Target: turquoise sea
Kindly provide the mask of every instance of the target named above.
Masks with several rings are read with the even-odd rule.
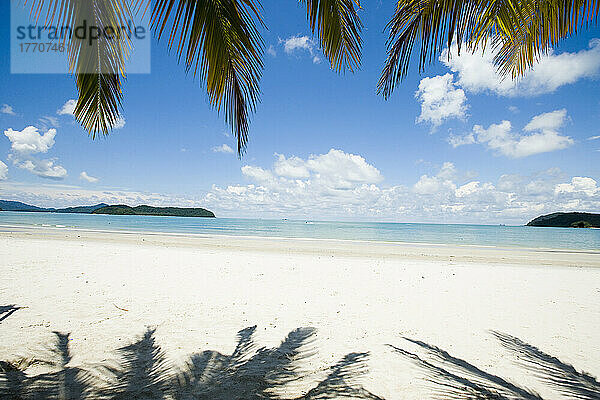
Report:
[[[520,226],[442,224],[397,223],[340,222],[248,219],[226,218],[201,218],[142,216],[122,216],[79,214],[67,214],[0,211],[0,230],[6,230],[5,226],[42,226],[58,228],[76,228],[88,230],[147,232],[274,237],[379,241],[508,247],[545,248],[584,250],[600,250],[600,229],[543,228]]]

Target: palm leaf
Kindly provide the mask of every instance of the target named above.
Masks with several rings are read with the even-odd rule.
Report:
[[[470,52],[479,47],[485,49],[489,41],[496,52],[494,61],[500,73],[505,76],[510,75],[514,78],[522,75],[537,62],[542,55],[564,38],[577,32],[578,27],[585,26],[597,20],[600,7],[600,1],[596,0],[469,0],[399,0],[393,17],[387,26],[389,33],[387,44],[387,58],[378,85],[378,92],[388,99],[397,84],[407,75],[414,47],[419,46],[419,73],[444,50],[455,42],[458,54],[464,44]]]
[[[564,38],[576,34],[579,28],[594,23],[600,10],[600,0],[547,0],[543,1],[521,1],[518,17],[514,19],[512,25],[499,26],[498,37],[494,39],[499,49],[494,60],[502,75],[510,75],[514,78],[522,75],[536,63],[544,55]]]
[[[255,25],[263,23],[259,14],[260,4],[258,0],[155,0],[151,8],[151,27],[160,40],[166,26],[170,21],[171,27],[168,43],[170,50],[175,47],[178,57],[184,60],[186,71],[193,70],[194,77],[198,74],[201,82],[205,82],[210,104],[220,110],[225,108],[225,117],[237,139],[238,155],[242,155],[247,144],[249,125],[249,113],[254,111],[260,95],[259,82],[262,75],[264,43]],[[150,0],[140,0],[137,5],[138,9],[150,7]]]
[[[301,0],[307,6],[307,16],[313,35],[317,30],[323,52],[330,61],[332,68],[338,72],[347,69],[352,71],[361,65],[361,55],[362,41],[361,37],[362,23],[354,6],[360,8],[359,0]]]
[[[129,55],[130,43],[128,36],[116,28],[126,26],[126,21],[131,15],[127,0],[88,0],[84,1],[74,0],[33,0],[31,8],[36,21],[45,15],[45,25],[68,26],[74,29],[80,26],[111,27],[115,28],[112,40],[102,35],[97,39],[79,38],[75,35],[65,36],[62,40],[67,43],[67,52],[70,71],[75,75],[79,96],[74,112],[74,116],[93,138],[99,133],[108,134],[119,118],[119,110],[122,100],[121,80],[125,73],[124,65]]]

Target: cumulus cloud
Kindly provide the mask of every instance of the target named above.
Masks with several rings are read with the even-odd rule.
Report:
[[[433,128],[440,126],[445,120],[452,118],[464,119],[467,111],[466,96],[463,90],[457,87],[453,81],[453,75],[450,73],[429,78],[423,78],[420,82],[419,87],[414,96],[421,102],[421,113],[416,122],[428,122],[432,124]]]
[[[321,61],[317,51],[317,47],[312,39],[307,36],[302,36],[298,35],[283,39],[279,39],[280,44],[282,44],[286,54],[297,54],[298,52],[302,52],[307,53],[311,56],[313,63],[320,63]]]
[[[77,103],[77,99],[70,99],[59,109],[57,110],[57,114],[62,115],[72,115],[74,114],[74,110]]]
[[[370,164],[361,156],[350,164],[354,170],[353,175],[361,177],[353,182],[350,187],[341,188],[335,183],[336,177],[324,177],[328,168],[313,170],[309,165],[310,159],[325,165],[322,158],[326,153],[306,158],[283,156],[286,161],[292,159],[295,167],[302,161],[310,175],[304,178],[294,178],[284,175],[303,175],[304,171],[276,171],[275,165],[283,158],[276,154],[273,165],[266,167],[248,165],[241,168],[244,177],[251,181],[244,185],[215,185],[207,192],[194,196],[178,196],[116,189],[94,190],[58,184],[22,184],[0,180],[0,198],[12,199],[35,204],[58,207],[86,204],[108,203],[136,205],[141,204],[204,207],[214,211],[221,216],[252,216],[296,218],[412,222],[512,223],[522,224],[541,214],[559,211],[594,211],[600,209],[600,192],[596,177],[570,177],[555,168],[529,175],[505,174],[494,180],[474,180],[449,161],[443,164],[417,180],[393,186],[384,185],[376,167]],[[338,150],[341,158],[352,160],[351,154]],[[370,173],[358,172],[366,168]]]
[[[40,160],[32,157],[24,159],[18,158],[11,154],[9,158],[13,160],[14,165],[19,168],[24,169],[40,177],[45,178],[59,180],[67,176],[67,172],[65,168],[60,165],[55,164],[55,160],[47,159]]]
[[[274,165],[274,170],[277,175],[282,176],[288,178],[308,178],[310,174],[308,167],[303,159],[293,156],[287,159],[283,154],[278,154],[277,159]]]
[[[272,56],[272,57],[276,57],[277,53],[274,46],[272,44],[267,48],[266,53]]]
[[[533,117],[531,121],[524,127],[524,130],[529,132],[533,131],[548,130],[556,130],[563,126],[567,117],[567,109],[561,109],[550,112],[541,114]]]
[[[1,113],[9,115],[16,115],[16,114],[13,109],[13,107],[7,104],[2,104],[2,106],[0,106],[0,113]]]
[[[38,128],[33,126],[29,126],[21,131],[17,131],[10,128],[4,131],[5,136],[11,141],[11,149],[15,152],[23,154],[46,153],[55,143],[54,139],[57,133],[56,129],[49,129],[44,134],[40,134]]]
[[[275,177],[271,172],[260,167],[246,165],[241,168],[242,174],[247,177],[262,184],[269,184],[275,182]]]
[[[294,156],[288,158],[278,153],[272,169],[266,169],[256,166],[247,165],[242,167],[242,174],[248,178],[262,185],[272,187],[282,185],[290,185],[296,187],[312,187],[316,190],[335,191],[351,190],[358,185],[377,183],[384,179],[378,169],[366,162],[364,158],[358,155],[346,153],[336,149],[331,149],[327,154],[312,155],[305,159]]]
[[[51,179],[62,179],[67,175],[67,171],[63,166],[56,164],[56,159],[39,159],[33,155],[40,153],[46,153],[52,148],[55,143],[56,129],[49,129],[41,135],[37,127],[32,126],[28,126],[21,131],[17,131],[10,128],[4,131],[4,135],[11,141],[11,151],[9,158],[17,168],[24,169],[40,177]]]
[[[315,179],[336,188],[348,188],[358,184],[367,184],[380,182],[383,178],[379,170],[373,166],[367,163],[363,157],[359,155],[345,153],[341,150],[331,149],[328,153],[320,155],[311,155],[305,165],[313,172]]]
[[[445,162],[442,166],[437,174],[433,176],[422,175],[418,181],[414,184],[413,189],[416,193],[423,195],[429,195],[441,193],[449,190],[454,191],[456,188],[456,184],[451,180],[455,177],[456,169],[453,163],[449,162]]]
[[[462,51],[460,56],[456,56],[457,52],[456,44],[452,48],[452,57],[448,60],[448,49],[442,53],[440,60],[454,72],[458,74],[458,85],[468,91],[476,93],[481,92],[491,92],[503,96],[530,96],[550,93],[562,86],[573,83],[581,79],[595,77],[600,71],[600,39],[593,39],[589,44],[589,48],[573,53],[565,52],[558,54],[551,51],[547,55],[542,57],[536,65],[521,78],[515,81],[509,78],[504,78],[498,74],[497,70],[493,63],[494,54],[489,51],[485,52],[478,50],[473,53],[466,51]]]
[[[8,176],[8,167],[4,162],[0,161],[0,180],[6,180]]]
[[[574,194],[581,193],[586,195],[589,197],[594,196],[600,193],[600,189],[597,185],[597,182],[593,179],[589,177],[573,177],[570,183],[563,183],[555,185],[555,194]]]
[[[498,124],[491,124],[487,129],[480,125],[475,125],[471,133],[461,136],[451,136],[447,139],[453,147],[477,143],[483,145],[499,154],[512,158],[519,158],[563,149],[571,146],[574,142],[572,138],[562,135],[558,130],[564,125],[568,112],[564,109],[536,115],[524,128],[525,134],[515,133],[510,121],[505,120]]]
[[[249,165],[242,167],[242,173],[250,182],[245,185],[214,186],[203,198],[203,204],[224,214],[253,216],[260,212],[265,217],[352,219],[400,221],[523,223],[542,213],[578,210],[592,210],[600,208],[600,192],[592,177],[567,178],[560,170],[552,169],[529,176],[515,175],[502,175],[495,182],[474,180],[466,173],[460,172],[452,162],[446,162],[431,173],[423,175],[415,182],[392,186],[383,186],[381,172],[359,155],[352,155],[339,150],[332,150],[337,158],[351,160],[353,156],[361,158],[343,167],[352,170],[352,175],[361,177],[353,180],[329,174],[332,152],[303,158],[277,154],[271,168]]]
[[[226,144],[221,144],[223,145],[213,147],[212,150],[213,152],[218,153],[224,153],[233,154],[234,152],[234,151],[231,147]]]
[[[88,175],[86,171],[82,171],[80,174],[80,179],[84,180],[91,183],[95,183],[99,181],[99,179],[95,177]]]

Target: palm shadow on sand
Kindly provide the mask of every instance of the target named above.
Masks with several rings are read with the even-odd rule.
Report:
[[[43,356],[44,360],[35,358],[18,360],[14,362],[0,361],[0,398],[13,399],[86,399],[92,395],[95,381],[90,373],[82,369],[68,366],[72,358],[69,348],[69,334],[54,332],[56,342],[51,349],[48,356]],[[33,364],[43,364],[53,370],[52,372],[30,376],[24,371]]]
[[[0,322],[4,321],[6,319],[12,315],[13,313],[22,308],[12,304],[13,305],[0,306]]]
[[[206,351],[192,355],[183,367],[175,368],[168,361],[163,351],[155,341],[154,330],[148,329],[143,336],[131,344],[117,350],[118,360],[87,370],[70,367],[69,335],[55,333],[57,341],[49,364],[56,367],[57,371],[45,374],[29,376],[24,369],[13,363],[3,362],[0,366],[0,398],[19,399],[41,398],[78,399],[172,399],[176,400],[209,399],[219,400],[234,399],[322,399],[345,398],[383,400],[362,387],[359,381],[366,371],[367,353],[349,353],[327,371],[325,377],[317,380],[311,387],[303,390],[302,382],[307,379],[314,383],[313,377],[321,371],[313,371],[305,368],[316,353],[314,348],[315,330],[311,328],[300,328],[290,332],[283,342],[275,348],[258,347],[253,338],[256,326],[239,331],[236,349],[230,356],[214,351]]]
[[[447,352],[435,346],[416,340],[404,338],[424,352],[426,359],[396,346],[389,345],[395,352],[410,360],[419,367],[424,374],[432,392],[436,398],[449,399],[503,399],[520,400],[543,399],[540,395],[528,389],[510,382],[500,377],[484,371],[462,359],[454,357]],[[567,399],[588,400],[600,400],[600,385],[596,379],[590,375],[583,372],[579,372],[572,366],[563,362],[556,358],[549,355],[513,336],[492,330],[492,335],[496,337],[504,347],[516,356],[518,364],[524,367],[542,382],[560,393]]]

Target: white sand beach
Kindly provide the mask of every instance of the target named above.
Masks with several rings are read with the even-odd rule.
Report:
[[[600,377],[600,252],[584,251],[508,249],[499,248],[340,241],[94,232],[63,229],[0,228],[0,306],[15,304],[19,308],[0,322],[0,360],[33,357],[53,343],[53,330],[70,334],[73,365],[90,366],[115,358],[114,350],[134,341],[148,327],[156,328],[156,339],[173,365],[179,365],[192,353],[210,349],[230,355],[236,344],[237,331],[256,324],[256,340],[261,346],[275,347],[289,332],[298,327],[315,327],[318,352],[309,362],[308,367],[324,375],[327,368],[349,352],[369,352],[368,371],[360,380],[366,389],[386,399],[419,399],[431,396],[420,368],[385,345],[417,351],[404,337],[419,340],[438,347],[486,371],[538,392],[545,398],[561,398],[557,391],[543,384],[514,362],[515,358],[490,334],[490,329],[510,334],[581,370]]]

